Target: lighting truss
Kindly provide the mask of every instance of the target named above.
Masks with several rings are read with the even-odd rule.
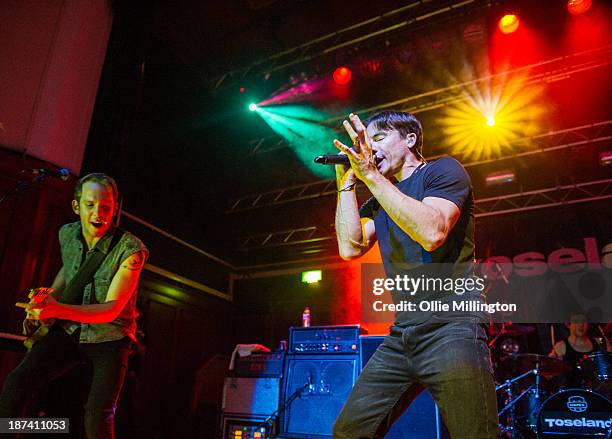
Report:
[[[612,197],[612,179],[601,180],[523,192],[507,195],[480,199],[475,201],[475,217],[477,218],[539,209],[607,199]]]
[[[240,239],[239,250],[249,250],[259,248],[265,248],[286,246],[300,244],[308,244],[335,239],[333,224],[326,227],[316,226],[278,231],[267,233],[257,234],[246,236]]]
[[[587,202],[598,201],[612,198],[612,178],[595,181],[529,191],[523,191],[511,194],[475,200],[475,217],[477,218],[542,209]],[[317,243],[335,240],[334,225],[327,226],[314,226],[246,236],[240,239],[238,249],[244,251],[249,250]]]
[[[312,63],[317,59],[331,55],[340,50],[344,50],[368,43],[377,38],[388,38],[402,31],[413,31],[434,19],[444,18],[450,19],[449,15],[465,14],[471,13],[478,8],[490,7],[490,2],[482,0],[438,1],[420,0],[377,16],[368,19],[275,54],[242,67],[231,70],[211,78],[209,82],[214,90],[222,89],[234,85],[249,76],[255,77],[273,73],[306,62]]]
[[[500,77],[518,74],[528,74],[526,80],[520,83],[521,88],[543,83],[547,84],[562,80],[568,79],[575,74],[603,67],[612,63],[612,44],[599,47],[551,59],[521,67],[436,89],[355,111],[356,114],[367,114],[389,108],[396,108],[416,114],[452,105],[465,100],[463,90],[476,84],[485,83]],[[282,137],[274,135],[262,138],[254,139],[249,142],[249,149],[248,156],[275,151],[289,147]],[[320,122],[325,126],[334,126],[339,133],[343,129],[338,122],[347,117],[342,115]]]
[[[463,165],[467,168],[488,163],[511,159],[585,145],[612,141],[612,120],[578,126],[523,138],[516,141],[514,145],[515,149],[525,149],[524,151],[495,158],[470,162]],[[248,195],[230,200],[226,213],[234,213],[309,199],[336,194],[336,181],[332,179],[297,185],[271,191]],[[433,160],[437,157],[428,157],[428,160]],[[360,186],[361,190],[365,193],[364,189]]]

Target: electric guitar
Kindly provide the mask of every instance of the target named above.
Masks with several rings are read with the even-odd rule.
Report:
[[[37,326],[35,329],[28,326],[28,324],[24,323],[24,330],[26,338],[23,342],[24,345],[29,351],[33,345],[47,335],[50,329],[57,319],[51,318],[53,319],[37,320],[29,320],[33,325]],[[50,288],[37,288],[35,289],[30,289],[28,295],[29,303],[31,304],[42,303],[49,295],[53,290]]]

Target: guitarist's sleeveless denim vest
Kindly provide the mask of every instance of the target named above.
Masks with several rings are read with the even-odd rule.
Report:
[[[93,282],[89,283],[83,293],[83,304],[93,304],[105,302],[110,284],[121,263],[132,254],[142,251],[148,256],[148,251],[142,242],[136,237],[127,231],[95,273]],[[97,343],[118,340],[127,336],[134,339],[136,327],[136,306],[137,292],[136,290],[116,320],[109,323],[97,324],[80,323],[65,321],[62,325],[70,335],[80,328],[79,343]],[[80,221],[62,226],[59,232],[59,238],[64,272],[67,284],[72,279],[79,269],[82,259],[85,244],[83,240]],[[101,240],[97,245],[98,249],[107,253],[113,234],[117,231],[113,228]]]

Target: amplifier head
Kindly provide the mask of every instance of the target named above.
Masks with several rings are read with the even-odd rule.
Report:
[[[352,353],[357,354],[359,351],[359,337],[361,330],[360,325],[352,325],[348,326],[325,326],[303,327],[294,327],[290,328],[289,341],[289,353],[324,354],[328,353],[339,354],[347,354]]]

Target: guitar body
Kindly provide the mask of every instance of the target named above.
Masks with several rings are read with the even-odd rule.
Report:
[[[57,319],[47,319],[39,321],[32,320],[28,321],[37,326],[35,329],[24,326],[26,338],[23,342],[24,346],[29,350],[33,347],[33,345],[39,341],[48,334],[51,328],[55,323]],[[30,289],[28,296],[30,303],[40,303],[44,301],[53,290],[49,288],[38,288],[34,289]]]

